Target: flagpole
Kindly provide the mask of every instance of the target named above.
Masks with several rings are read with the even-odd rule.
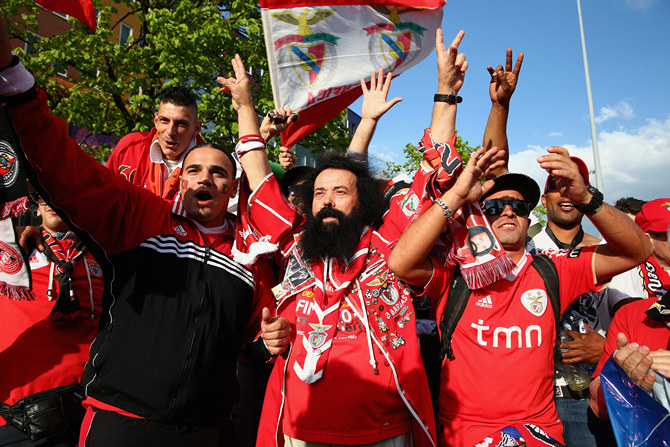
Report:
[[[599,156],[597,135],[595,123],[594,111],[589,72],[584,33],[580,0],[577,0],[578,13],[581,37],[582,49],[585,73],[586,84],[589,113],[593,153],[595,166],[596,182],[596,186],[601,192],[603,190],[600,161]]]

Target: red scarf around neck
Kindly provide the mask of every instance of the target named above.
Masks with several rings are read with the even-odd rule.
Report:
[[[650,298],[653,297],[659,298],[665,295],[670,289],[670,276],[668,273],[652,256],[640,266],[645,291]]]
[[[314,283],[312,289],[311,310],[307,315],[307,322],[306,326],[314,330],[304,332],[301,339],[296,340],[293,349],[294,362],[293,367],[295,372],[301,380],[308,384],[314,383],[322,377],[328,358],[331,346],[336,333],[340,307],[342,302],[355,284],[356,279],[364,269],[369,254],[372,235],[372,228],[365,228],[353,258],[347,263],[329,258],[311,263],[310,267],[314,276]]]
[[[449,264],[459,266],[462,275],[470,289],[479,289],[487,286],[510,273],[515,265],[497,240],[478,203],[469,203],[457,210],[453,210],[454,220],[448,226],[448,234],[451,244],[447,244],[446,260]],[[456,133],[448,143],[434,143],[430,129],[426,129],[418,148],[424,158],[433,168],[427,188],[433,199],[441,197],[443,192],[451,188],[462,171],[462,161],[455,147]]]

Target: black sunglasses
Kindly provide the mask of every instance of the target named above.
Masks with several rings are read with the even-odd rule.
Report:
[[[496,216],[502,214],[506,206],[509,205],[514,214],[521,217],[527,217],[530,213],[532,209],[532,205],[528,202],[516,199],[490,199],[482,202],[482,206],[485,213],[492,216]]]

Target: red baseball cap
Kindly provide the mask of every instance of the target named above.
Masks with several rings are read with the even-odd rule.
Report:
[[[648,202],[643,205],[641,211],[635,216],[635,221],[644,232],[666,232],[670,224],[670,198],[660,198]]]
[[[588,167],[584,161],[578,157],[574,156],[569,157],[577,166],[582,177],[587,185],[590,184]],[[551,175],[549,175],[545,183],[544,192],[545,194],[547,191],[547,189]]]

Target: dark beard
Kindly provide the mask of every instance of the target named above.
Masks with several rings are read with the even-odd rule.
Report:
[[[326,257],[347,261],[353,257],[360,241],[363,225],[358,208],[354,209],[349,216],[340,211],[332,208],[327,207],[320,210],[316,215],[308,214],[301,240],[300,245],[304,258],[313,262]],[[324,223],[323,218],[334,217],[338,219],[339,223]]]

